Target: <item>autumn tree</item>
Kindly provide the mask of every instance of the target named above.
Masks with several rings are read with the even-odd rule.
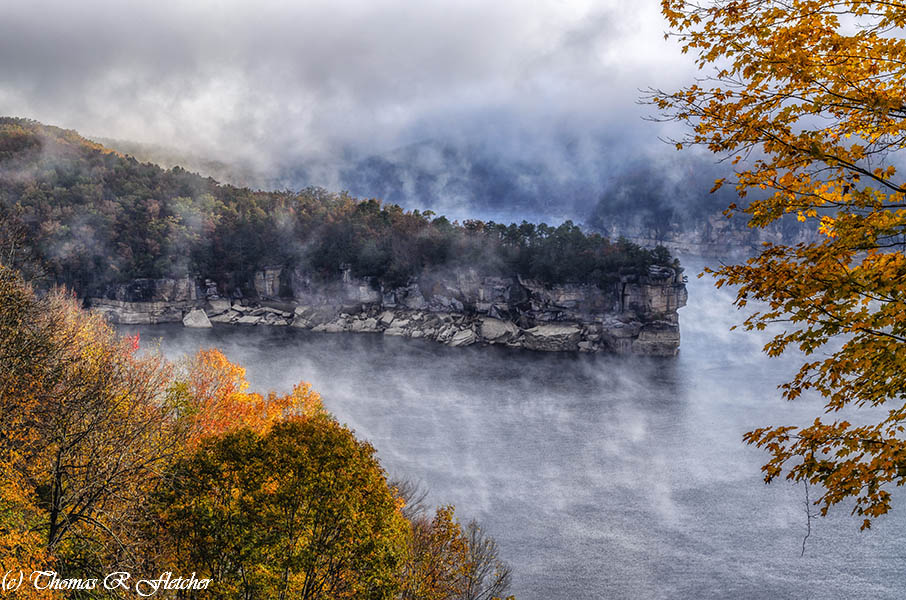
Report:
[[[404,586],[402,600],[452,600],[460,595],[464,587],[468,556],[468,545],[459,523],[455,520],[453,507],[448,506],[438,508],[432,520],[421,514],[411,520],[410,555],[404,573]]]
[[[728,210],[745,214],[751,227],[762,228],[790,214],[812,228],[814,241],[790,247],[768,243],[757,257],[713,271],[717,285],[736,285],[738,308],[757,300],[756,309],[744,322],[745,328],[761,330],[773,322],[785,325],[764,349],[772,357],[796,347],[808,356],[793,380],[782,386],[783,397],[792,400],[809,391],[824,398],[827,416],[808,424],[761,427],[746,434],[745,441],[767,450],[771,460],[763,467],[767,482],[779,477],[821,485],[821,514],[837,503],[850,500],[864,528],[891,508],[890,487],[906,483],[906,344],[906,236],[906,183],[899,173],[906,125],[906,4],[900,1],[838,0],[718,0],[701,3],[678,0],[662,0],[662,10],[684,52],[692,53],[706,77],[674,93],[651,89],[650,99],[666,118],[687,123],[690,132],[676,145],[700,144],[736,164],[736,188],[740,197],[756,199]],[[869,406],[881,409],[861,415]]]
[[[484,531],[475,520],[469,522],[465,529],[464,534],[467,541],[468,555],[465,580],[462,592],[460,596],[461,600],[493,600],[503,598],[508,590],[511,582],[511,571],[509,566],[500,558],[499,549],[495,540]]]
[[[299,384],[288,394],[259,394],[248,391],[243,369],[230,363],[219,351],[206,350],[173,366],[153,352],[136,353],[136,340],[121,337],[99,316],[81,310],[74,299],[59,290],[38,298],[19,274],[0,265],[0,512],[0,567],[52,565],[71,574],[95,575],[114,569],[149,571],[161,557],[159,544],[147,536],[148,498],[161,483],[163,474],[177,460],[191,453],[205,438],[244,428],[261,433],[290,416],[323,414],[319,396],[306,384]]]
[[[403,567],[401,600],[501,600],[509,589],[511,575],[509,566],[500,559],[495,540],[486,534],[474,520],[464,529],[455,517],[455,512],[452,506],[439,507],[432,518],[428,518],[421,503],[424,498],[417,489],[407,485],[397,491],[414,496],[416,510],[406,512],[410,522],[408,558]],[[512,600],[514,596],[506,596],[507,600]]]
[[[35,439],[27,427],[31,419],[27,411],[18,410],[30,404],[11,397],[20,386],[27,386],[34,377],[30,356],[41,357],[50,354],[51,343],[41,324],[41,312],[34,302],[24,282],[10,270],[0,266],[0,375],[0,456],[0,569],[4,573],[13,569],[36,569],[49,567],[53,561],[46,548],[46,539],[39,532],[43,517],[36,491],[24,482],[20,470],[27,465],[28,453],[22,447],[34,443]],[[24,323],[30,323],[32,328],[21,330]]]
[[[407,525],[398,500],[387,483],[370,445],[356,440],[350,431],[325,415],[295,417],[276,424],[262,434],[246,428],[205,439],[193,453],[177,462],[171,472],[171,484],[155,494],[159,540],[167,546],[174,572],[193,572],[213,579],[212,593],[221,598],[376,599],[393,598],[399,587],[398,571],[404,557]]]
[[[325,414],[319,395],[306,383],[297,384],[289,393],[281,395],[272,391],[264,395],[249,391],[244,368],[231,362],[218,349],[206,349],[180,361],[168,389],[167,404],[171,411],[173,434],[179,439],[185,451],[190,451],[207,437],[222,435],[236,429],[247,428],[263,434],[274,424],[292,416]]]
[[[133,534],[142,502],[157,469],[164,465],[173,443],[164,434],[165,412],[158,401],[167,377],[167,367],[155,356],[137,357],[129,343],[117,336],[101,318],[83,313],[74,301],[57,292],[38,300],[18,275],[0,265],[0,415],[0,474],[4,481],[1,503],[12,509],[12,525],[21,529],[19,539],[33,544],[39,538],[43,556],[79,573],[97,573],[112,566],[137,566],[143,555]],[[22,551],[12,547],[6,550],[18,555]]]

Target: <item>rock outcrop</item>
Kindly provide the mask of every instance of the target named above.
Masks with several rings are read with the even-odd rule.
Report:
[[[126,324],[151,324],[181,321],[184,315],[195,308],[199,297],[196,282],[189,277],[179,279],[136,279],[127,283],[108,287],[101,295],[87,299],[87,303],[92,309],[105,315],[111,322]]]
[[[607,352],[667,356],[676,355],[680,340],[677,310],[686,304],[686,290],[681,274],[669,267],[652,267],[646,275],[617,277],[610,285],[573,284],[549,285],[520,277],[483,276],[472,268],[429,274],[394,289],[375,289],[369,280],[353,278],[347,270],[326,283],[305,270],[273,267],[255,274],[246,291],[234,289],[229,300],[210,279],[138,280],[109,288],[102,296],[86,299],[89,305],[117,323],[138,324],[182,321],[187,327],[204,327],[219,324],[255,326],[289,326],[321,332],[366,332],[431,340],[452,346],[489,344],[543,351]]]
[[[652,248],[662,245],[675,255],[740,259],[761,251],[765,242],[791,246],[818,241],[819,235],[815,229],[797,221],[794,215],[788,215],[764,228],[752,228],[747,226],[747,220],[743,215],[729,220],[721,211],[701,218],[693,225],[681,225],[677,223],[659,223],[659,227],[646,227],[639,224],[614,224],[601,232],[612,240],[622,237],[643,247]]]
[[[184,316],[182,320],[184,326],[191,328],[211,328],[213,327],[205,311],[201,309],[193,309]]]

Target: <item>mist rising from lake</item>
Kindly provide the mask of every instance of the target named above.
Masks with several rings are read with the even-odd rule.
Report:
[[[520,600],[665,599],[903,598],[906,593],[905,493],[894,492],[894,513],[877,521],[870,532],[858,532],[859,521],[841,507],[828,518],[814,521],[804,557],[799,558],[806,525],[803,487],[782,482],[764,486],[759,469],[767,455],[741,443],[743,433],[761,424],[806,424],[822,411],[816,399],[784,403],[774,387],[791,376],[797,365],[795,358],[769,360],[759,352],[767,336],[728,330],[740,317],[730,305],[731,295],[693,277],[700,265],[690,266],[689,306],[681,310],[682,349],[677,359],[545,354],[490,347],[448,348],[427,342],[365,334],[321,334],[285,328],[216,327],[212,330],[190,330],[177,326],[123,327],[124,332],[140,331],[145,348],[157,338],[170,358],[203,347],[219,346],[230,360],[246,366],[253,388],[285,390],[304,379],[322,394],[327,408],[377,448],[380,461],[393,477],[420,480],[429,490],[432,504],[455,504],[461,521],[477,518],[497,541],[514,570],[513,592]]]

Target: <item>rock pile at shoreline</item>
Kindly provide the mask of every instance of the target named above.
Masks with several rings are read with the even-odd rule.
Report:
[[[483,276],[471,270],[428,276],[394,289],[374,289],[370,281],[354,279],[347,271],[335,281],[323,282],[305,272],[270,268],[255,275],[250,295],[229,299],[222,296],[217,283],[210,280],[137,280],[111,289],[103,297],[86,299],[89,305],[116,323],[129,324],[181,322],[187,327],[204,328],[221,325],[294,327],[329,333],[370,333],[430,340],[456,347],[477,344],[490,344],[541,351],[603,352],[665,356],[676,355],[680,341],[677,310],[686,303],[686,289],[679,273],[669,268],[653,267],[647,276],[624,277],[603,288],[588,284],[545,285],[518,277]]]

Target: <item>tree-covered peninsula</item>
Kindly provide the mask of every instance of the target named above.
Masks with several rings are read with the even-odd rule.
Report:
[[[331,278],[346,268],[356,277],[369,279],[375,287],[396,287],[425,271],[466,266],[479,268],[483,273],[509,276],[517,274],[549,284],[576,283],[608,284],[624,274],[645,274],[652,265],[673,266],[675,262],[664,249],[648,250],[624,241],[612,242],[598,234],[587,234],[570,221],[555,227],[541,223],[504,224],[474,220],[457,223],[428,211],[410,211],[372,199],[362,200],[317,188],[292,191],[264,192],[222,184],[177,167],[167,170],[116,153],[73,132],[19,118],[0,118],[0,220],[3,224],[2,247],[8,257],[52,283],[63,284],[85,297],[111,284],[140,278],[206,276],[231,289],[247,287],[255,272],[269,265],[299,266]]]

